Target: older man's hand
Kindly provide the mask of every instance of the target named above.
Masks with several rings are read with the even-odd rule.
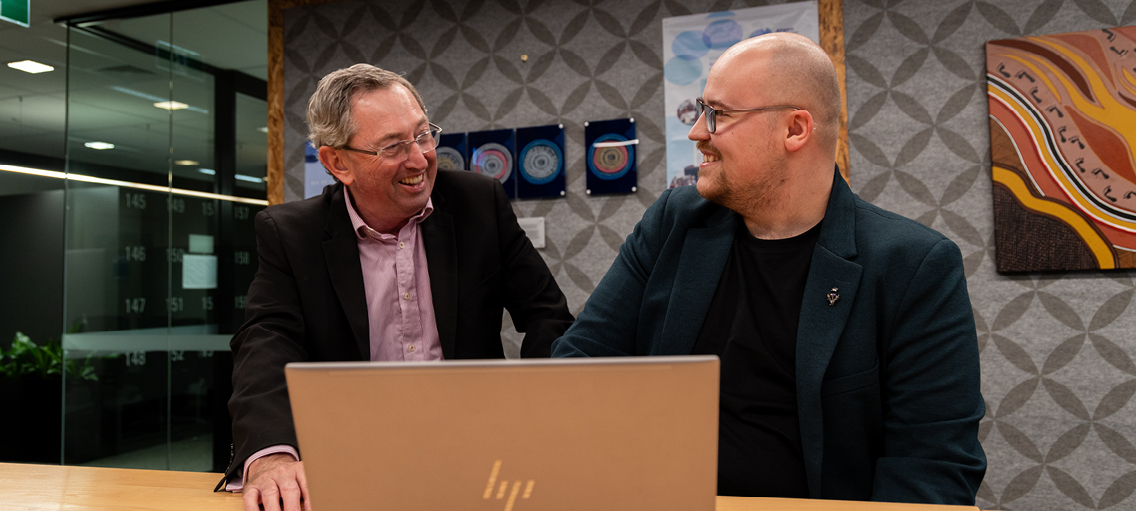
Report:
[[[302,462],[295,460],[290,454],[278,453],[262,457],[252,462],[249,467],[248,478],[242,491],[245,511],[302,511],[311,511],[311,503]]]

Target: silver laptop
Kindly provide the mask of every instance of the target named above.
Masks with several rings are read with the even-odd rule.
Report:
[[[717,459],[719,364],[716,356],[636,357],[518,361],[465,361],[418,363],[291,363],[285,367],[295,426],[313,505],[322,510],[505,511],[605,510],[636,511],[712,511],[715,507]]]

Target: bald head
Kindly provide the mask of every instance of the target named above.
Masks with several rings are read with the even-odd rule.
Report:
[[[792,33],[771,33],[742,41],[728,49],[714,64],[714,69],[721,72],[740,73],[751,77],[744,82],[763,88],[763,92],[772,103],[797,105],[809,111],[817,124],[817,133],[824,142],[829,142],[835,148],[841,105],[839,82],[835,68],[830,58],[820,46],[804,36]]]

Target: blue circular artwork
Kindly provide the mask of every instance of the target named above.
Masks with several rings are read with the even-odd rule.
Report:
[[[674,57],[665,64],[664,70],[664,74],[667,80],[676,85],[684,86],[694,82],[702,75],[702,65],[701,60],[678,57]]]
[[[623,177],[631,168],[635,160],[634,145],[623,145],[602,146],[602,142],[626,142],[627,138],[621,135],[613,133],[609,133],[597,137],[588,149],[587,166],[594,176],[604,180],[614,180]],[[598,142],[602,147],[595,147]]]
[[[702,36],[702,32],[696,31],[684,31],[676,36],[672,44],[672,50],[675,56],[680,58],[695,59],[699,58],[708,53],[709,48],[705,43]]]
[[[559,175],[563,166],[563,156],[560,147],[552,141],[544,139],[539,139],[531,142],[525,146],[519,157],[520,163],[519,169],[523,178],[530,183],[538,185],[549,183]]]
[[[740,24],[731,19],[722,19],[710,23],[704,31],[702,36],[704,44],[712,49],[726,49],[741,41],[743,36],[743,30]]]

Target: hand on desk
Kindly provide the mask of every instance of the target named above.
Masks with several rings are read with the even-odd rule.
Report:
[[[248,479],[243,490],[243,499],[245,511],[257,511],[261,509],[268,511],[300,511],[302,506],[303,511],[312,511],[302,461],[296,461],[290,454],[278,453],[262,457],[249,464]]]

